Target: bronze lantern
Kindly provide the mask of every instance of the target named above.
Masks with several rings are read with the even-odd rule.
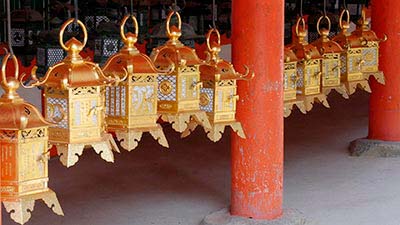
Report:
[[[339,93],[345,98],[348,99],[349,97],[347,93],[345,85],[341,83],[341,56],[344,50],[342,48],[337,42],[330,40],[329,36],[331,28],[331,22],[328,16],[322,16],[318,19],[317,26],[317,31],[320,36],[321,37],[312,43],[319,51],[323,58],[321,66],[322,76],[322,93],[328,95],[332,90],[336,90]],[[327,21],[328,27],[327,29],[323,28],[321,30],[321,23],[324,19]]]
[[[30,219],[36,200],[41,200],[58,215],[63,215],[63,211],[59,203],[55,192],[48,188],[48,161],[49,157],[48,132],[49,123],[44,119],[39,111],[32,105],[24,101],[16,92],[19,87],[19,81],[18,62],[16,56],[8,54],[3,58],[1,70],[1,86],[5,92],[0,99],[0,118],[0,138],[1,160],[1,195],[3,203],[7,212],[11,214],[11,218],[17,223],[24,224]],[[11,56],[15,66],[15,77],[6,77],[6,65]]]
[[[362,66],[364,62],[362,55],[363,47],[362,40],[358,37],[356,35],[352,35],[348,30],[350,27],[350,14],[348,10],[343,10],[340,16],[339,23],[341,30],[339,34],[333,38],[333,41],[337,42],[344,50],[341,56],[341,76],[342,82],[345,86],[349,95],[355,93],[356,89],[359,88],[371,93],[371,90],[368,81],[364,76],[362,70]],[[343,18],[346,14],[347,20],[343,22]]]
[[[157,108],[158,74],[163,72],[157,70],[149,57],[139,52],[135,45],[137,41],[139,30],[138,22],[134,16],[125,16],[120,27],[120,34],[125,45],[122,50],[112,56],[104,65],[103,70],[105,74],[113,74],[122,77],[128,75],[127,79],[114,87],[106,87],[105,101],[107,130],[116,134],[118,140],[121,141],[121,146],[129,151],[135,149],[141,139],[143,132],[149,132],[163,147],[168,147],[168,143],[163,132],[162,128],[157,122],[158,117]],[[135,34],[129,32],[125,34],[124,28],[128,18],[132,18],[135,28]]]
[[[284,72],[283,76],[284,86],[284,117],[289,117],[293,109],[294,104],[299,108],[302,113],[306,114],[306,111],[304,102],[297,94],[297,86],[298,80],[297,67],[298,59],[292,50],[286,47],[284,49]]]
[[[296,41],[289,46],[290,50],[294,52],[296,56],[299,60],[297,66],[297,72],[298,78],[297,87],[299,98],[303,100],[306,108],[306,111],[310,111],[313,107],[314,102],[317,101],[321,102],[325,107],[329,108],[329,106],[326,95],[322,93],[321,86],[321,79],[322,75],[321,66],[323,58],[315,46],[308,43],[306,39],[307,35],[307,31],[305,26],[305,22],[304,18],[298,18],[296,26]],[[302,26],[300,29],[300,22]]]
[[[362,58],[361,72],[364,74],[364,78],[368,80],[372,75],[380,84],[385,84],[385,80],[383,72],[379,70],[379,47],[380,43],[387,40],[386,34],[383,39],[378,38],[375,32],[371,30],[369,22],[366,18],[365,9],[363,9],[361,18],[358,27],[352,34],[360,39],[362,44],[362,48],[361,52]]]
[[[182,22],[179,12],[171,12],[168,16],[166,26],[167,33],[169,40],[162,46],[155,48],[152,52],[150,57],[158,70],[167,70],[173,63],[174,69],[170,74],[160,75],[158,77],[159,86],[158,91],[158,113],[161,114],[161,119],[171,123],[174,130],[181,132],[186,130],[191,119],[193,119],[206,128],[211,129],[211,125],[205,112],[200,110],[200,91],[203,84],[200,80],[200,72],[199,68],[202,62],[198,57],[195,50],[183,45],[179,40],[181,33],[181,28]],[[173,15],[176,15],[178,19],[178,27],[174,26],[170,27],[170,22]]]
[[[246,137],[240,122],[236,121],[236,103],[239,99],[239,95],[237,95],[237,80],[248,80],[254,78],[254,73],[250,73],[250,71],[246,66],[247,74],[241,74],[236,72],[232,64],[220,58],[219,54],[221,50],[220,32],[216,29],[211,29],[207,34],[207,49],[206,53],[208,56],[205,63],[200,66],[201,78],[203,85],[200,91],[200,109],[206,112],[211,124],[211,128],[204,128],[207,134],[207,137],[214,142],[219,141],[222,137],[225,127],[231,127],[233,131],[237,133],[242,138],[246,138]],[[200,124],[195,120],[191,120],[187,130],[182,135],[182,137],[186,137]],[[211,37],[214,32],[218,38],[216,42],[210,43]]]
[[[82,58],[79,54],[84,47],[87,41],[87,32],[85,26],[81,21],[77,20],[83,31],[84,37],[83,43],[74,38],[72,38],[64,44],[63,39],[64,32],[68,25],[74,23],[73,18],[65,22],[61,28],[59,35],[59,41],[62,48],[68,53],[64,60],[49,68],[43,79],[39,80],[34,71],[32,75],[34,82],[30,87],[39,86],[44,86],[44,102],[46,119],[57,124],[49,129],[49,139],[50,143],[56,145],[60,160],[64,166],[69,167],[73,166],[79,159],[86,147],[92,147],[106,162],[113,162],[114,160],[112,149],[119,151],[111,135],[105,132],[104,95],[104,86],[118,83],[119,79],[116,77],[106,77],[99,66]]]

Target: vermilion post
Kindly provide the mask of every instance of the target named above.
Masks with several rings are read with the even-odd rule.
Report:
[[[232,145],[232,178],[231,211],[232,215],[257,219],[274,219],[282,216],[283,164],[283,86],[282,82],[283,66],[284,12],[284,0],[232,0],[232,31],[233,59],[236,69],[246,65],[257,74],[254,79],[248,82],[239,82],[239,98],[237,116],[244,128],[247,139],[242,139],[233,134]]]
[[[400,71],[399,67],[400,63],[400,37],[398,33],[400,29],[399,15],[400,9],[400,1],[386,0],[373,0],[372,5],[372,22],[373,30],[377,32],[378,37],[382,37],[385,33],[389,36],[387,42],[381,43],[380,54],[380,69],[384,72],[386,80],[386,85],[382,85],[373,80],[371,85],[372,91],[370,102],[369,139],[388,141],[400,141],[400,77],[399,75]]]

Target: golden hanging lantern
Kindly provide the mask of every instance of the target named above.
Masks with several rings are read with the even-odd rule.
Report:
[[[315,101],[321,102],[325,107],[329,108],[329,106],[326,95],[322,93],[321,86],[321,78],[322,74],[321,67],[323,57],[321,55],[315,46],[308,43],[306,39],[307,35],[307,32],[304,18],[298,18],[296,25],[296,41],[289,46],[290,50],[294,52],[296,56],[299,60],[297,64],[297,76],[298,74],[297,88],[299,96],[299,99],[303,100],[307,111],[311,110]],[[300,22],[303,25],[300,29]]]
[[[368,80],[372,75],[380,84],[385,84],[385,80],[383,72],[379,70],[379,47],[380,43],[387,40],[386,34],[383,39],[379,39],[374,31],[371,30],[369,21],[366,18],[366,13],[364,8],[362,11],[362,16],[359,23],[358,27],[352,34],[357,37],[361,40],[362,48],[361,52],[362,58],[361,72],[364,74],[364,78]]]
[[[344,50],[342,48],[337,42],[330,40],[329,35],[331,28],[331,22],[328,16],[322,16],[318,19],[317,26],[317,33],[321,36],[319,39],[312,43],[315,47],[316,46],[323,58],[321,66],[322,76],[322,93],[327,95],[333,90],[335,90],[348,100],[349,97],[345,85],[341,83],[341,56]],[[328,24],[328,29],[321,29],[321,22],[325,19]]]
[[[48,158],[49,160],[48,129],[50,123],[46,122],[39,111],[32,105],[24,101],[16,92],[19,87],[19,81],[18,62],[16,56],[8,54],[3,58],[1,70],[1,86],[6,93],[0,99],[0,118],[1,175],[1,197],[6,210],[14,221],[21,224],[25,223],[30,219],[36,200],[41,200],[58,215],[64,215],[56,195],[52,190],[48,188]],[[15,66],[15,76],[6,78],[6,63],[11,58]]]
[[[283,76],[284,84],[284,117],[289,117],[293,109],[294,104],[299,108],[302,113],[306,114],[306,110],[305,108],[304,101],[298,98],[297,91],[298,76],[297,71],[297,67],[298,59],[292,50],[286,47],[284,49],[284,72]]]
[[[219,141],[222,137],[225,127],[229,127],[241,137],[246,138],[240,122],[236,121],[236,103],[239,99],[237,92],[237,80],[248,80],[254,78],[254,73],[250,73],[249,69],[245,67],[247,71],[244,75],[236,72],[232,64],[220,58],[221,47],[220,32],[216,29],[211,29],[207,34],[206,38],[207,44],[207,49],[206,53],[208,56],[205,64],[200,66],[201,78],[203,85],[200,91],[200,109],[206,112],[211,124],[211,128],[204,128],[209,139],[215,142]],[[200,124],[195,120],[192,119],[188,127],[181,137],[186,137]],[[211,37],[214,32],[217,38],[217,42],[210,43]]]
[[[339,23],[341,31],[338,35],[333,38],[333,41],[337,42],[344,50],[341,56],[341,76],[342,82],[345,86],[349,95],[353,94],[356,91],[357,87],[371,93],[371,90],[368,81],[364,76],[362,70],[362,66],[365,62],[363,59],[362,54],[364,46],[361,39],[355,35],[352,35],[348,30],[350,27],[350,14],[348,10],[343,10],[340,16]],[[346,14],[347,20],[343,22],[343,18]]]
[[[120,34],[126,46],[118,53],[114,55],[108,60],[103,68],[104,74],[114,74],[122,77],[128,74],[128,78],[117,86],[113,87],[106,87],[105,101],[107,130],[116,133],[117,139],[121,141],[121,146],[130,151],[137,147],[138,143],[141,139],[143,132],[149,132],[163,147],[168,147],[168,143],[163,132],[162,128],[157,122],[158,117],[157,110],[157,99],[158,83],[157,78],[159,73],[163,73],[156,69],[153,63],[149,57],[139,52],[135,45],[137,41],[139,30],[138,22],[134,16],[125,16],[120,27]],[[129,32],[125,34],[124,28],[128,18],[132,18],[135,28],[135,34]]]
[[[42,80],[38,80],[34,70],[32,75],[34,82],[30,87],[40,86],[44,86],[44,102],[46,119],[57,124],[49,129],[49,139],[50,143],[56,145],[60,160],[65,167],[70,167],[77,163],[85,147],[92,147],[106,162],[113,162],[114,160],[112,149],[119,151],[111,134],[105,133],[104,95],[104,86],[117,83],[121,80],[117,77],[106,77],[99,66],[82,58],[79,54],[86,44],[87,40],[87,31],[84,25],[81,21],[77,20],[77,24],[82,28],[84,36],[83,43],[74,38],[72,38],[64,44],[63,40],[64,32],[68,25],[72,24],[75,20],[72,18],[65,22],[61,28],[59,35],[59,41],[61,46],[67,53],[67,57],[59,63],[49,68],[46,74]]]
[[[158,70],[166,70],[171,67],[172,62],[174,66],[174,70],[169,74],[158,75],[159,86],[158,91],[158,112],[161,116],[162,120],[172,123],[173,129],[179,132],[184,132],[187,128],[191,118],[195,120],[207,129],[211,129],[211,125],[205,112],[200,110],[200,90],[203,84],[200,80],[200,73],[199,66],[203,63],[196,54],[195,50],[183,45],[179,40],[181,33],[181,27],[182,23],[181,18],[178,12],[171,12],[167,18],[166,28],[169,41],[164,45],[154,49],[150,57]],[[178,19],[178,27],[174,26],[170,27],[170,20],[174,14]]]

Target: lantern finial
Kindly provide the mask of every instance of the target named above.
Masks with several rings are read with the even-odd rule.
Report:
[[[166,24],[166,28],[167,36],[170,38],[169,43],[175,45],[179,44],[180,43],[179,38],[180,38],[182,34],[181,30],[182,26],[182,22],[180,14],[178,12],[172,11],[168,16]],[[178,20],[178,27],[174,26],[171,27],[170,24],[171,20],[173,15],[176,15]]]
[[[139,27],[137,19],[133,16],[125,16],[122,21],[120,28],[120,34],[123,41],[125,45],[125,48],[123,48],[131,53],[133,53],[138,54],[139,52],[135,46],[136,43],[138,39],[139,29]],[[125,34],[125,27],[126,23],[129,18],[132,18],[133,23],[135,28],[135,32],[133,33],[129,32]]]
[[[81,28],[83,32],[84,38],[83,43],[78,40],[74,37],[69,40],[68,40],[65,44],[63,40],[64,36],[64,33],[67,27],[75,21],[75,19],[71,18],[63,24],[60,30],[59,37],[59,42],[62,48],[68,53],[68,57],[67,58],[71,61],[78,61],[82,60],[82,57],[78,54],[82,51],[85,46],[87,42],[88,37],[87,30],[84,24],[79,20],[77,20],[77,23]]]
[[[23,101],[16,91],[19,87],[19,83],[18,79],[19,75],[19,68],[18,61],[16,56],[9,53],[8,52],[4,58],[3,57],[1,68],[1,78],[2,76],[1,86],[5,92],[5,93],[0,100],[0,102],[9,101],[7,102]],[[14,64],[15,70],[15,72],[14,77],[8,77],[7,79],[6,71],[7,63],[10,58],[10,57]]]

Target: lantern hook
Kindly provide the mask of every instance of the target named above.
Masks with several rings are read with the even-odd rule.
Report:
[[[319,35],[322,35],[321,28],[321,23],[324,18],[328,23],[328,32],[330,32],[331,28],[331,21],[327,15],[323,15],[325,16],[321,16],[318,20],[317,25],[317,30]]]
[[[5,91],[11,92],[16,90],[19,86],[18,82],[14,82],[17,81],[18,81],[19,73],[19,66],[17,57],[9,52],[7,52],[2,61],[1,70],[1,79],[2,77],[1,85]],[[7,78],[6,72],[7,62],[10,60],[12,60],[14,64],[15,70],[14,68],[15,71],[13,79],[10,82]]]
[[[59,37],[59,42],[61,46],[64,50],[69,52],[70,51],[74,53],[77,53],[81,51],[87,43],[88,37],[87,29],[86,28],[84,24],[79,20],[77,20],[78,25],[80,26],[83,32],[84,36],[84,38],[83,43],[78,41],[80,43],[79,44],[76,42],[67,46],[66,45],[63,40],[65,31],[68,26],[69,25],[75,21],[76,20],[72,18],[68,20],[62,25],[62,26],[60,30]],[[75,39],[75,40],[77,39],[73,38],[69,40],[71,40]]]
[[[339,20],[339,25],[342,30],[345,28],[343,22],[344,17],[346,14],[346,19],[347,17],[346,22],[345,20],[347,27],[350,23],[350,14],[349,10],[345,9],[341,12]]]
[[[307,30],[306,29],[306,26],[304,17],[299,17],[296,23],[296,36],[299,36],[300,33],[299,28],[301,22],[302,30],[303,31]]]
[[[178,40],[181,35],[182,22],[181,17],[179,13],[180,12],[172,11],[174,12],[170,12],[167,18],[166,25],[166,29],[168,37],[176,41],[177,40]],[[178,20],[178,27],[177,27],[179,31],[175,31],[175,30],[171,32],[171,28],[170,25],[173,14],[174,16],[175,14]]]
[[[125,16],[122,21],[120,27],[120,34],[123,41],[127,43],[128,42],[132,41],[134,45],[136,43],[139,32],[139,27],[137,19],[131,14],[130,16]],[[126,23],[129,18],[133,18],[132,19],[134,26],[135,32],[133,35],[137,38],[129,39],[133,36],[128,34],[130,34],[130,32],[129,31],[126,35],[125,33],[125,29]],[[126,36],[128,35],[129,37]]]

